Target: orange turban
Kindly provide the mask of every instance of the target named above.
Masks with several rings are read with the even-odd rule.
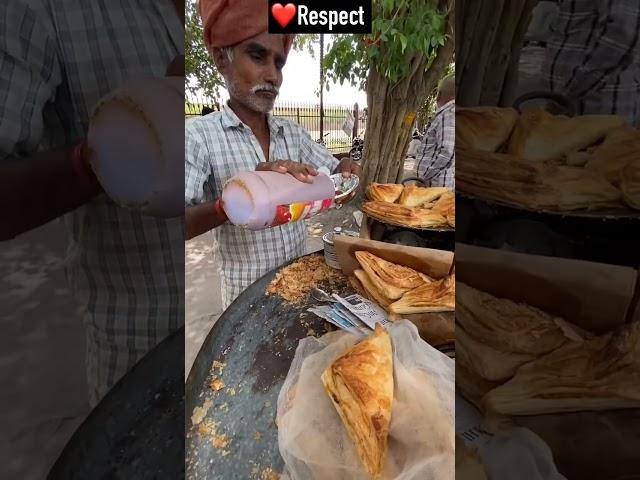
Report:
[[[204,29],[204,42],[210,48],[217,48],[233,46],[243,41],[256,36],[268,30],[268,0],[200,0],[199,7]],[[289,53],[293,41],[293,35],[283,35],[285,55]]]

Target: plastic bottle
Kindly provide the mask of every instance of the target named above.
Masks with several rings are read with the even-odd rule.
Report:
[[[335,196],[335,188],[333,180],[328,176],[321,173],[314,177],[311,184],[300,182],[291,175],[268,171],[243,172],[229,180],[224,186],[222,196],[223,207],[231,223],[252,230],[259,230],[306,219],[329,209]]]
[[[176,77],[161,78],[143,78],[130,80],[117,89],[103,97],[94,108],[88,127],[88,144],[93,152],[91,159],[92,167],[107,195],[120,206],[136,210],[142,214],[163,217],[175,217],[184,215],[183,183],[176,180],[184,175],[184,80]]]

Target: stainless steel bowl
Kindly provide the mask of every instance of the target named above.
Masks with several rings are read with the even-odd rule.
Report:
[[[359,177],[353,174],[348,178],[343,177],[341,173],[330,175],[330,177],[334,184],[336,195],[334,199],[335,205],[339,207],[353,199],[355,197],[357,189],[359,185]]]

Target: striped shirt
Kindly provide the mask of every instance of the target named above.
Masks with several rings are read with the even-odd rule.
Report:
[[[453,191],[455,187],[455,101],[452,100],[440,108],[434,116],[426,132],[416,157],[417,167],[417,176],[424,180],[426,185],[430,187],[446,187]]]
[[[11,161],[43,151],[69,146],[86,136],[91,110],[99,99],[131,78],[145,76],[163,76],[170,61],[183,52],[184,31],[171,0],[3,0],[0,6],[0,160]],[[68,231],[67,275],[82,308],[87,338],[87,361],[90,404],[94,405],[124,373],[161,340],[184,324],[184,244],[183,221],[146,217],[117,206],[102,195],[63,218]]]
[[[264,153],[251,129],[240,120],[227,104],[221,112],[215,112],[188,122],[185,137],[185,204],[189,206],[212,201],[221,196],[223,185],[238,172],[255,171],[257,164],[265,161]],[[214,250],[222,279],[224,309],[247,287],[269,271],[305,253],[305,222],[297,222],[259,231],[251,231],[234,226],[228,222],[214,229]],[[270,134],[269,161],[290,160],[309,164],[317,168],[324,166],[333,172],[338,162],[324,147],[313,141],[308,133],[299,125],[288,120],[268,115]]]
[[[556,20],[552,26],[552,34],[547,47],[547,55],[543,70],[547,86],[551,91],[565,95],[577,103],[579,114],[618,114],[624,116],[632,124],[637,123],[639,106],[640,80],[640,2],[636,0],[563,0]]]

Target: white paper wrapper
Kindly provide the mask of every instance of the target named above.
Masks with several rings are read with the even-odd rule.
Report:
[[[507,480],[517,478],[521,480],[567,480],[556,469],[551,451],[547,445],[533,432],[524,428],[515,428],[507,432],[497,434],[486,444],[480,447],[480,455],[491,480]]]
[[[393,347],[394,375],[395,390],[385,467],[381,479],[406,480],[455,479],[454,386],[455,369],[453,361],[421,340],[415,326],[407,321],[398,321],[388,328]],[[321,374],[334,360],[363,338],[346,332],[332,332],[319,339],[309,337],[300,342],[288,374],[279,395],[277,410],[279,449],[285,463],[287,473],[292,480],[364,480],[369,478],[361,464],[351,440],[322,384]]]
[[[462,397],[456,395],[456,431],[460,439],[465,442],[466,446],[477,451],[481,459],[485,471],[491,480],[509,480],[513,479],[526,480],[567,480],[556,469],[552,453],[548,446],[542,439],[529,429],[518,427],[509,428],[493,434],[486,431],[482,425],[482,417],[478,410]]]

